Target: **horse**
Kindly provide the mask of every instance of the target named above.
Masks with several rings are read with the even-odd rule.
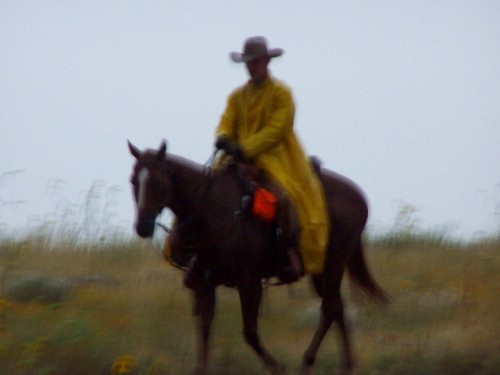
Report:
[[[260,358],[268,372],[273,375],[286,374],[286,369],[263,347],[258,332],[258,319],[263,287],[262,280],[276,275],[269,265],[270,253],[277,240],[273,227],[242,212],[242,200],[245,194],[237,168],[233,166],[207,171],[206,167],[182,157],[167,153],[165,140],[157,150],[149,149],[142,151],[128,141],[129,151],[136,158],[131,180],[136,207],[135,230],[140,237],[149,238],[154,234],[156,218],[164,208],[168,208],[174,213],[177,222],[174,232],[184,245],[180,247],[181,256],[188,258],[199,257],[204,259],[208,275],[205,281],[193,287],[194,303],[194,313],[198,322],[197,358],[195,374],[208,375],[209,340],[215,305],[215,288],[224,284],[236,287],[239,296],[246,341]],[[362,236],[368,215],[367,203],[360,189],[351,180],[324,168],[315,170],[324,188],[331,229],[323,272],[310,276],[315,290],[322,301],[319,322],[311,341],[303,356],[299,371],[301,375],[311,374],[318,350],[332,323],[336,322],[340,330],[343,351],[342,370],[344,374],[351,374],[355,366],[349,329],[344,314],[344,305],[341,296],[341,284],[345,270],[359,290],[373,299],[384,303],[388,301],[386,293],[373,278],[366,263],[363,251]]]

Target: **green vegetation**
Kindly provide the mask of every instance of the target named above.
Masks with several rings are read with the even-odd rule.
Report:
[[[50,245],[38,239],[21,242],[3,240],[0,244],[0,374],[159,374],[186,374],[193,369],[195,350],[195,334],[191,311],[191,295],[182,285],[182,272],[165,263],[161,253],[150,241],[139,241],[118,245]],[[494,239],[469,245],[441,242],[415,236],[404,239],[402,235],[395,243],[391,237],[369,241],[367,256],[375,277],[394,299],[388,307],[374,304],[356,293],[346,281],[344,287],[358,361],[357,375],[500,374],[500,328],[499,279],[500,243]],[[261,324],[262,338],[272,352],[292,369],[297,367],[317,323],[319,302],[306,279],[291,287],[270,287],[265,293]],[[221,288],[218,292],[218,305],[213,337],[212,374],[262,374],[261,364],[244,342],[237,296],[234,290]],[[320,375],[337,371],[339,355],[337,337],[332,334],[324,343],[314,373]]]

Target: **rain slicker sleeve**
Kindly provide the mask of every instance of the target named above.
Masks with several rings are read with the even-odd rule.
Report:
[[[294,104],[290,91],[283,85],[273,84],[266,82],[264,86],[256,89],[249,85],[243,87],[243,89],[237,90],[229,97],[227,106],[217,130],[217,135],[225,135],[230,139],[238,141],[246,156],[251,159],[267,151],[280,144],[287,135],[293,134]]]
[[[239,143],[246,157],[278,182],[291,198],[297,210],[301,227],[300,250],[307,273],[315,274],[322,272],[329,231],[329,224],[323,191],[319,181],[312,169],[293,130],[295,109],[291,91],[281,82],[268,77],[262,84],[257,87],[249,83],[235,90],[230,96],[216,132],[216,136],[225,135],[230,139]]]

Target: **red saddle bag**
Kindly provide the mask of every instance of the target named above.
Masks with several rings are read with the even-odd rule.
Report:
[[[276,196],[270,191],[261,187],[259,187],[254,191],[252,211],[253,216],[258,218],[265,222],[269,222],[275,219],[277,212],[277,206],[278,200]]]

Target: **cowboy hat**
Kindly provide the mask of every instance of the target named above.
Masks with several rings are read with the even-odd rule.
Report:
[[[263,37],[258,36],[254,37],[251,37],[246,40],[244,44],[243,53],[236,52],[232,52],[230,56],[233,62],[239,63],[243,62],[245,63],[261,57],[267,57],[272,58],[280,56],[283,54],[284,50],[279,48],[269,49],[267,47],[267,40]]]

